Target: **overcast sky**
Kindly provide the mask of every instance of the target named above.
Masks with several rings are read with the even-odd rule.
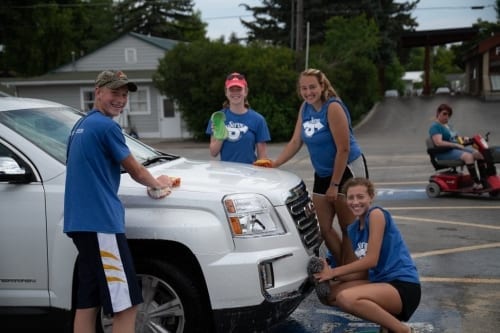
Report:
[[[497,20],[494,5],[496,0],[421,0],[412,16],[417,18],[419,25],[418,30],[423,30],[470,27],[479,17],[484,21],[494,22]],[[202,15],[202,20],[208,24],[207,30],[209,38],[214,39],[218,38],[223,35],[227,38],[234,31],[240,39],[246,37],[246,31],[240,23],[240,17],[251,22],[253,19],[251,12],[245,11],[244,7],[238,5],[244,3],[250,6],[260,6],[263,2],[259,0],[194,0],[195,8],[201,11]],[[472,6],[484,6],[484,9],[476,10],[471,9]],[[396,0],[396,2],[405,2],[402,0]]]

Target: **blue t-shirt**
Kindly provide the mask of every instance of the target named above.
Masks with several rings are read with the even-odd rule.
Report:
[[[444,141],[453,142],[457,143],[456,139],[457,133],[449,126],[445,126],[442,124],[436,121],[434,121],[429,129],[429,134],[431,138],[435,135],[437,134],[441,134],[442,136],[442,140]]]
[[[367,251],[370,228],[370,213],[375,209],[380,209],[383,213],[386,221],[379,258],[377,265],[369,270],[369,280],[373,282],[388,282],[396,280],[415,283],[419,283],[419,279],[418,272],[408,249],[390,213],[383,208],[374,206],[370,208],[366,215],[364,228],[360,231],[360,221],[358,219],[348,227],[348,234],[351,240],[355,254],[358,259],[364,257]]]
[[[253,109],[249,109],[243,114],[232,113],[228,107],[220,111],[224,112],[226,118],[225,123],[228,133],[228,138],[223,143],[220,152],[220,157],[222,161],[238,162],[251,164],[257,159],[256,148],[256,143],[266,142],[271,140],[270,133],[264,117]],[[211,121],[209,121],[205,134],[212,135],[211,125]]]
[[[301,136],[302,140],[307,146],[310,156],[311,162],[316,173],[321,177],[327,177],[333,175],[333,169],[337,148],[328,124],[328,106],[333,102],[339,103],[346,115],[349,126],[349,133],[350,149],[348,159],[349,163],[361,156],[361,150],[353,134],[351,126],[351,120],[349,112],[346,106],[338,99],[334,98],[329,98],[322,106],[319,112],[315,110],[313,106],[308,103],[304,103],[304,107],[302,111],[302,131]]]
[[[126,144],[120,125],[97,110],[93,110],[74,126],[69,139],[65,194],[64,225],[64,232],[85,231],[107,233],[125,233],[124,208],[117,194],[120,183],[121,172],[120,165],[123,160],[130,155],[130,151]]]

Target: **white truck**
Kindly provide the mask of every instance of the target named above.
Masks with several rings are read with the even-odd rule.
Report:
[[[283,171],[235,163],[192,160],[160,152],[128,136],[127,143],[137,159],[155,175],[164,174],[180,177],[182,183],[165,199],[155,200],[148,198],[144,187],[133,181],[127,173],[123,173],[119,193],[126,210],[126,227],[145,301],[139,308],[136,332],[239,332],[258,332],[287,317],[312,290],[306,271],[307,262],[320,248],[320,236],[314,208],[304,184],[296,175]],[[73,125],[82,114],[70,108],[49,101],[4,97],[0,102],[0,315],[16,309],[24,313],[45,312],[60,314],[70,331],[76,284],[75,273],[76,251],[72,242],[62,231],[65,174],[66,140]],[[109,332],[113,320],[101,315],[97,331]]]

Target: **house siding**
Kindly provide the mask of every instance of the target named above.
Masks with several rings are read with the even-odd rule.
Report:
[[[79,59],[72,64],[68,64],[57,69],[56,72],[83,71],[99,71],[105,69],[120,69],[126,72],[128,70],[146,70],[155,69],[159,66],[159,61],[164,55],[166,51],[129,35],[127,35],[120,39],[115,41],[90,54]],[[137,53],[137,63],[126,63],[125,58],[125,48],[135,48]]]
[[[123,114],[115,119],[127,132],[133,126],[141,138],[157,138],[180,139],[191,137],[190,133],[186,131],[179,112],[175,112],[175,117],[169,118],[164,118],[161,92],[153,85],[152,74],[158,68],[159,62],[168,50],[175,45],[175,41],[159,38],[153,38],[135,33],[130,33],[122,36],[97,50],[58,68],[40,77],[18,80],[8,80],[17,96],[46,99],[64,104],[83,111],[82,90],[93,90],[95,77],[99,72],[105,69],[117,69],[122,70],[141,88],[147,88],[149,92],[149,113],[132,115],[125,109]],[[135,49],[137,62],[133,63],[127,63],[125,53],[127,48]]]
[[[44,99],[56,102],[70,106],[76,109],[81,110],[80,94],[79,85],[52,85],[48,86],[18,86],[17,91],[18,96],[23,97],[35,98]]]

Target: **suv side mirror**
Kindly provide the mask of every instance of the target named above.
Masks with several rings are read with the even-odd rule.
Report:
[[[31,178],[28,172],[21,166],[11,157],[0,157],[0,182],[23,183],[28,183]]]

